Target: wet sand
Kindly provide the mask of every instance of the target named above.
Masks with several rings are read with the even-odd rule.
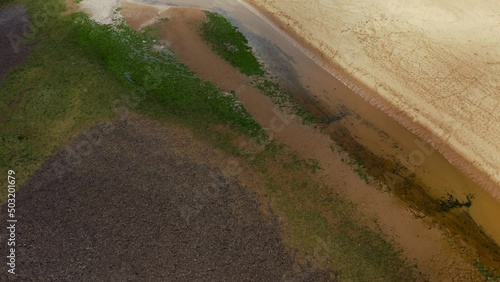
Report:
[[[430,146],[425,138],[420,138],[395,121],[395,114],[387,115],[381,112],[373,99],[365,102],[356,94],[356,90],[363,86],[358,83],[342,80],[341,82],[331,78],[332,72],[336,77],[345,78],[347,73],[332,69],[325,55],[317,51],[290,28],[277,20],[274,15],[265,10],[259,9],[255,13],[261,13],[263,19],[271,19],[271,23],[282,31],[288,32],[284,35],[289,41],[323,67],[325,71],[319,71],[310,63],[299,66],[299,77],[302,84],[308,86],[308,92],[320,103],[343,117],[339,122],[347,131],[338,133],[339,127],[337,123],[332,123],[328,130],[333,133],[335,141],[345,141],[342,146],[351,148],[347,150],[351,155],[364,161],[365,165],[371,165],[373,169],[369,172],[375,176],[380,175],[382,180],[386,183],[394,180],[384,176],[389,172],[405,179],[416,177],[414,183],[404,189],[423,189],[433,197],[438,198],[445,197],[448,192],[461,200],[465,200],[465,195],[472,194],[475,198],[469,213],[475,221],[485,229],[488,234],[499,244],[500,240],[500,227],[497,223],[498,214],[500,214],[500,200],[496,199],[476,181],[470,177],[472,171],[476,176],[483,174],[472,166],[465,175],[445,158],[451,155],[460,158],[454,151],[450,151],[448,155],[441,153],[451,148],[443,144],[438,150]],[[427,132],[427,128],[415,125],[418,133]],[[398,172],[400,164],[405,167],[406,172]],[[468,229],[467,224],[456,228]],[[351,86],[355,91],[351,91],[344,83]],[[491,186],[497,186],[490,181]]]
[[[500,143],[497,137],[500,133],[500,112],[496,110],[500,101],[497,95],[499,88],[498,79],[500,55],[496,47],[500,41],[494,22],[498,17],[492,12],[498,10],[500,6],[490,1],[481,4],[458,2],[454,5],[443,1],[436,1],[433,5],[423,1],[402,5],[390,1],[382,3],[351,3],[306,1],[302,2],[252,0],[248,1],[261,7],[279,23],[281,28],[293,33],[310,47],[320,52],[310,52],[312,56],[339,79],[360,95],[429,143],[464,173],[478,182],[494,197],[500,198],[500,153]],[[469,13],[463,6],[472,5],[475,10]]]
[[[477,279],[475,272],[458,254],[448,242],[447,238],[438,229],[428,229],[428,222],[414,218],[414,214],[406,208],[402,202],[386,193],[374,189],[359,179],[349,166],[341,161],[342,155],[330,150],[333,143],[329,137],[295,119],[290,121],[283,129],[273,133],[274,137],[280,142],[289,146],[300,153],[302,157],[317,159],[325,170],[320,176],[325,182],[334,185],[334,189],[360,205],[361,212],[366,215],[367,225],[376,217],[379,226],[373,228],[377,229],[388,236],[403,248],[405,256],[417,262],[419,269],[435,280],[442,280],[451,275],[460,280]],[[162,26],[164,36],[180,59],[203,78],[213,82],[226,91],[241,89],[241,85],[247,83],[245,77],[211,51],[210,47],[200,38],[195,29],[197,24],[203,17],[203,13],[198,9],[170,8],[165,14],[170,20]],[[271,123],[276,120],[277,116],[273,104],[269,98],[264,96],[254,88],[247,86],[243,91],[237,91],[239,98],[257,121],[264,127],[272,127]]]
[[[239,180],[237,175],[221,170],[218,164],[226,162],[221,153],[194,138],[188,130],[165,124],[137,115],[124,115],[110,123],[102,122],[80,135],[46,161],[22,187],[15,197],[27,207],[18,214],[20,224],[15,226],[19,242],[16,253],[16,279],[6,271],[0,274],[0,281],[309,281],[330,281],[328,274],[309,267],[296,264],[294,256],[285,248],[276,218],[264,215],[260,209],[256,195]],[[86,152],[79,161],[68,165],[71,169],[62,175],[57,167],[68,162],[66,148],[74,149],[85,143]],[[1,228],[0,238],[9,237],[7,228]],[[0,251],[8,253],[8,244],[2,244]],[[8,213],[2,213],[1,217],[5,222]],[[7,209],[6,203],[1,208]]]
[[[413,213],[407,209],[401,202],[384,193],[379,193],[375,190],[368,194],[364,188],[364,184],[360,183],[359,178],[346,166],[342,169],[330,162],[339,162],[339,156],[328,152],[331,145],[331,140],[327,139],[320,135],[313,137],[309,135],[302,135],[306,131],[296,131],[290,130],[283,142],[287,144],[291,145],[305,156],[320,159],[327,167],[331,167],[339,171],[336,173],[345,173],[354,179],[338,185],[337,189],[342,190],[352,199],[363,204],[365,212],[376,216],[382,218],[384,233],[393,235],[401,241],[407,241],[403,244],[406,252],[414,252],[408,257],[416,257],[420,256],[420,261],[424,261],[428,268],[438,272],[442,270],[439,265],[445,265],[435,263],[436,257],[442,257],[442,261],[448,261],[444,264],[457,264],[450,258],[446,258],[447,253],[438,251],[443,249],[430,242],[434,242],[428,238],[440,238],[439,245],[440,240],[448,240],[440,233],[435,233],[434,236],[427,235],[427,241],[415,242],[415,234],[424,234],[419,232],[419,228],[410,227],[400,223],[407,222],[412,222]],[[367,124],[366,120],[357,118],[373,110],[369,104],[356,102],[346,103],[352,108],[348,110],[357,110],[350,117],[346,118],[341,121],[345,126],[350,125],[349,129],[350,134],[354,136],[355,140],[369,146],[372,150],[380,152],[386,150],[391,147],[391,141],[384,136],[380,137],[381,132],[375,129],[368,132],[366,128],[373,128],[381,124],[391,123],[391,118],[378,115],[376,120],[369,119],[373,124]],[[440,158],[438,154],[432,154],[426,157],[428,160],[425,165],[416,168],[423,171],[416,171],[421,175],[430,177],[429,181],[443,181],[443,183],[454,183],[458,181],[458,190],[468,191],[470,181],[462,177],[456,177],[456,173],[453,170],[449,171],[443,170],[442,162],[446,162],[445,158]],[[203,77],[209,80],[221,82],[220,78],[225,78],[228,72],[220,73],[207,67],[213,66],[216,59],[206,54],[197,57],[193,54],[186,53],[183,59],[189,65]],[[498,206],[496,202],[489,199],[487,195],[479,195],[481,205],[474,205],[470,212],[481,223],[492,224],[488,230],[496,235],[494,222],[495,216],[495,212],[487,212],[491,210],[495,211]],[[255,117],[261,121],[265,125],[272,117],[261,105],[265,104],[265,97],[261,99],[256,96],[247,95],[245,102],[245,96],[240,96]],[[326,90],[320,88],[329,85],[321,82],[321,79],[309,78],[302,76],[300,81],[311,88],[318,88],[311,92],[317,93]],[[405,142],[398,142],[399,145],[403,144],[404,148],[394,148],[394,150],[404,150],[404,152],[409,154],[419,146],[411,145],[416,138],[409,135],[401,140]],[[222,85],[221,88],[230,89],[242,81],[243,77],[231,79],[222,79],[226,85]],[[430,173],[426,170],[432,169],[432,165],[449,178],[444,180],[439,179],[439,173]],[[335,183],[336,177],[348,177],[344,174],[332,174],[330,179],[330,183]],[[189,44],[177,50],[181,57],[183,52],[195,45]],[[404,128],[396,124],[392,121],[393,130],[403,132]],[[145,23],[151,20],[152,14],[143,18],[140,22]],[[183,42],[183,40],[170,40],[165,44],[169,45],[175,43]],[[344,87],[341,82],[333,87],[338,88],[340,92],[345,91],[341,88]],[[338,101],[334,98],[329,101],[330,105],[336,106]],[[402,215],[394,222],[394,214]],[[205,62],[204,58],[212,58],[209,63]],[[422,230],[427,228],[427,224],[422,224]],[[435,193],[442,196],[442,190]],[[199,67],[204,61],[205,67]],[[205,68],[205,74],[199,72]],[[297,136],[309,136],[302,138],[297,138]],[[379,142],[368,142],[371,140],[376,140]],[[440,273],[444,277],[449,274]],[[248,102],[248,96],[253,98]],[[311,140],[315,140],[314,144],[311,144]],[[419,254],[423,252],[431,255]],[[325,146],[320,145],[323,141]],[[427,248],[420,248],[425,245]],[[353,97],[348,97],[347,101]],[[358,134],[361,138],[356,138]],[[399,205],[399,210],[395,208]],[[214,64],[220,67],[222,65]],[[427,163],[432,164],[429,167]],[[360,190],[356,189],[360,186]],[[388,156],[392,154],[387,153]]]

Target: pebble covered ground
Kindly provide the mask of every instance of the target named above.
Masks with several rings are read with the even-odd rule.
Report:
[[[16,273],[20,281],[328,281],[328,275],[305,266],[298,265],[284,245],[276,219],[261,213],[260,204],[246,186],[241,184],[236,177],[228,176],[207,160],[213,159],[214,153],[209,147],[192,148],[192,138],[143,117],[129,116],[109,124],[100,123],[77,138],[44,163],[40,169],[29,179],[17,194],[17,258]],[[2,278],[12,278],[3,265]],[[3,227],[0,232],[3,243],[8,235]],[[2,221],[6,221],[5,205],[2,210]],[[7,253],[6,244],[1,245],[2,254]]]

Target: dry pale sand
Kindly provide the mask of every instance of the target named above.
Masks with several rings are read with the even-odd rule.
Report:
[[[129,27],[138,30],[152,24],[161,18],[161,14],[165,11],[169,9],[169,6],[142,5],[133,1],[125,0],[120,0],[120,13]]]
[[[376,193],[376,190],[368,189],[365,185],[339,157],[332,155],[330,139],[316,131],[303,125],[297,120],[292,120],[284,130],[277,133],[275,137],[295,149],[299,149],[300,153],[305,157],[319,159],[323,167],[328,168],[325,177],[345,180],[337,188],[345,193],[349,194],[350,198],[364,203],[364,212],[380,219],[378,227],[386,234],[390,234],[404,250],[405,255],[417,261],[420,269],[431,276],[440,279],[452,276],[468,277],[469,280],[477,274],[472,268],[451,250],[446,238],[436,229],[428,229],[427,224],[413,218],[413,214],[407,210],[395,199],[384,193]],[[172,47],[183,62],[187,64],[202,77],[218,84],[220,88],[230,90],[239,89],[239,97],[255,118],[264,126],[273,119],[272,109],[273,105],[269,99],[261,95],[251,87],[239,88],[247,83],[246,79],[226,63],[216,56],[191,28],[190,22],[198,20],[202,14],[199,10],[169,9],[163,13],[149,6],[123,5],[127,1],[123,1],[121,14],[132,27],[139,28],[159,16],[167,16],[171,19],[162,25],[169,28],[163,30],[168,42],[173,42]],[[321,141],[311,145],[311,139]],[[346,187],[354,187],[358,189],[343,189]],[[395,213],[399,220],[394,220]]]
[[[402,124],[433,144],[451,162],[479,182],[496,198],[500,198],[500,47],[500,2],[493,0],[476,1],[470,0],[374,0],[370,1],[354,0],[313,0],[307,1],[285,0],[250,0],[249,2],[272,14],[281,24],[283,28],[288,29],[300,37],[323,56],[327,62],[326,68],[359,94],[392,116]]]

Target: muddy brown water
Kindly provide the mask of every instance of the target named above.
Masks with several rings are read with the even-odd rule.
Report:
[[[324,128],[331,134],[335,141],[343,147],[355,158],[359,158],[375,178],[386,181],[399,197],[411,197],[405,201],[411,206],[413,200],[424,207],[414,209],[433,214],[452,223],[446,227],[453,232],[469,233],[466,229],[471,229],[481,237],[478,244],[486,245],[488,249],[497,248],[500,243],[500,225],[496,224],[497,216],[500,212],[500,201],[493,198],[483,189],[453,166],[438,152],[389,116],[366,101],[343,84],[308,55],[304,48],[252,7],[239,1],[220,0],[214,1],[190,0],[158,0],[142,2],[158,5],[186,6],[215,11],[224,15],[247,36],[250,44],[259,57],[282,85],[319,119],[325,122]],[[436,198],[446,197],[448,193],[465,202],[467,195],[473,195],[472,206],[467,209],[471,219],[461,224],[461,220],[469,216],[463,215],[461,210],[444,215],[432,211],[436,206]],[[495,242],[487,242],[490,236]],[[481,227],[473,227],[476,222]]]

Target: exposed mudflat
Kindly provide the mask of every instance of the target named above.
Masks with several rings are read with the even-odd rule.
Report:
[[[161,30],[165,40],[181,61],[185,63],[201,77],[214,83],[226,91],[235,90],[243,104],[262,127],[273,129],[274,138],[298,152],[304,158],[318,160],[324,170],[320,175],[325,182],[333,185],[332,189],[341,193],[359,205],[359,209],[369,218],[377,217],[378,228],[404,249],[404,255],[416,262],[420,270],[427,274],[431,281],[441,281],[453,276],[455,281],[471,281],[480,279],[475,270],[459,256],[442,233],[435,228],[429,228],[428,224],[415,218],[415,215],[396,199],[388,194],[377,190],[362,181],[356,173],[348,165],[341,161],[342,156],[331,149],[332,141],[329,137],[291,117],[277,111],[271,100],[249,84],[247,78],[213,52],[210,47],[200,36],[197,28],[204,19],[204,12],[194,8],[172,7],[162,14],[170,20],[161,25]],[[282,127],[279,120],[287,120]]]
[[[218,168],[214,164],[224,164],[213,150],[194,141],[186,132],[134,115],[129,115],[111,124],[101,124],[83,134],[45,163],[26,183],[17,194],[17,271],[22,281],[283,281],[326,281],[328,275],[295,265],[293,258],[284,247],[277,222],[271,217],[264,216],[256,199],[236,177]],[[6,228],[1,228],[2,243],[6,237]],[[2,244],[2,253],[6,253],[6,244]],[[2,271],[2,280],[6,278],[6,271]]]
[[[500,143],[497,137],[500,133],[499,88],[499,66],[500,54],[498,46],[500,39],[499,18],[500,5],[494,0],[476,1],[461,0],[411,1],[323,1],[249,0],[276,19],[280,26],[317,51],[314,55],[328,70],[363,97],[429,143],[465,174],[471,177],[496,198],[500,200]]]
[[[498,244],[500,244],[500,225],[495,224],[497,220],[496,215],[500,214],[500,200],[494,198],[472,175],[478,176],[473,169],[464,172],[450,162],[450,158],[457,155],[442,154],[450,146],[441,146],[437,151],[429,144],[425,132],[430,133],[425,127],[419,126],[409,130],[399,123],[392,114],[380,108],[374,99],[367,101],[357,94],[363,84],[345,80],[346,73],[333,71],[325,55],[319,52],[299,34],[295,33],[273,14],[264,9],[256,9],[242,1],[225,0],[215,1],[191,0],[149,0],[144,2],[167,6],[189,6],[221,12],[248,37],[250,44],[256,53],[270,69],[270,73],[277,76],[278,82],[288,89],[298,102],[320,120],[333,121],[325,128],[332,136],[333,140],[348,152],[353,159],[360,159],[370,175],[388,185],[394,190],[411,190],[438,199],[445,198],[450,194],[462,201],[466,201],[466,195],[474,195],[474,203],[468,210],[467,223],[456,225],[462,230],[478,229],[477,224]],[[176,32],[180,40],[168,39],[167,45],[174,49],[189,66],[205,79],[217,81],[224,89],[235,90],[242,84],[229,79],[225,69],[219,73],[216,68],[209,68],[213,63],[213,56],[201,55],[197,44],[183,42],[193,39],[185,31],[173,31],[174,25],[170,24],[166,31],[171,37]],[[434,212],[431,199],[419,201],[427,214]],[[391,173],[397,176],[397,185],[387,178]],[[139,22],[148,23],[153,17],[144,17]],[[139,18],[141,12],[127,12]],[[158,16],[168,15],[174,7]],[[127,19],[132,27],[135,19]],[[339,81],[331,74],[340,74]],[[412,182],[403,185],[402,180]],[[122,14],[127,14],[123,5]],[[228,88],[232,83],[238,86]],[[315,151],[320,147],[315,144]],[[419,197],[410,197],[406,199],[414,199]],[[202,67],[208,70],[202,72]],[[193,48],[198,49],[190,53]]]

